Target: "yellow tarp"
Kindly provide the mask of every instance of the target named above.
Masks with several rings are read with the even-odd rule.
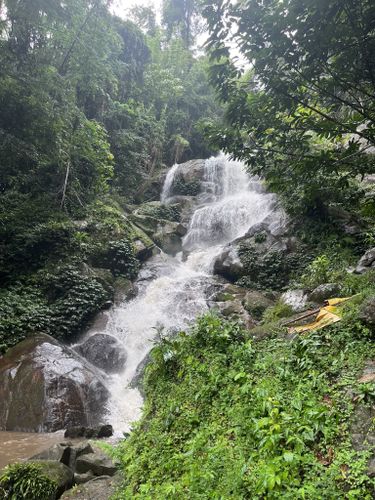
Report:
[[[287,328],[289,333],[300,333],[311,330],[316,330],[337,322],[341,320],[341,316],[339,313],[339,309],[337,306],[343,302],[348,300],[352,297],[346,298],[335,298],[327,300],[327,305],[321,308],[314,322],[299,326],[291,327]]]

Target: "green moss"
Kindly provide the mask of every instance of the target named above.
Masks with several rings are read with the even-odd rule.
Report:
[[[292,316],[293,312],[292,307],[281,300],[279,300],[275,305],[268,308],[264,311],[262,319],[264,323],[273,323],[280,319],[285,318]]]
[[[173,194],[176,195],[191,196],[195,196],[199,194],[201,190],[201,184],[199,181],[195,180],[188,182],[186,182],[181,179],[178,179],[174,182],[173,187]]]

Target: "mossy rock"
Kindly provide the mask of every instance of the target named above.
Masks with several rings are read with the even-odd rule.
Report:
[[[28,463],[35,464],[41,468],[41,473],[47,477],[51,480],[56,483],[56,493],[54,498],[59,498],[62,494],[65,491],[72,487],[74,475],[72,470],[61,462],[50,460],[35,460]]]
[[[245,308],[255,319],[260,320],[265,310],[273,305],[274,301],[267,297],[262,293],[256,290],[252,290],[247,292],[243,300],[243,304]]]

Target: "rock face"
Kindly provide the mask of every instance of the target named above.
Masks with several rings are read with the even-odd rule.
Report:
[[[117,339],[109,334],[98,333],[91,336],[84,342],[75,347],[75,350],[82,356],[95,366],[109,373],[120,372],[124,368],[126,360],[126,353],[124,349]]]
[[[64,437],[73,439],[82,437],[89,438],[100,438],[109,437],[113,435],[113,429],[112,425],[108,424],[104,424],[95,428],[86,427],[82,426],[78,426],[68,427],[64,433]]]
[[[275,290],[283,288],[288,282],[290,273],[298,266],[302,264],[301,257],[300,244],[295,238],[288,235],[287,226],[281,227],[276,230],[271,230],[270,223],[266,221],[255,225],[242,237],[235,240],[227,246],[214,262],[214,273],[220,275],[233,282],[246,277],[246,284],[241,282],[239,284],[252,288],[261,287]]]
[[[32,432],[50,432],[65,428],[69,425],[86,425],[99,424],[101,418],[100,411],[104,406],[109,394],[103,378],[73,350],[61,344],[50,336],[43,334],[39,334],[23,341],[7,352],[0,360],[0,430],[6,430]]]
[[[101,476],[103,475],[112,476],[115,474],[117,469],[112,461],[108,456],[103,453],[96,451],[97,452],[82,455],[77,459],[75,468],[76,472],[81,474],[86,473],[90,471],[96,476]]]
[[[366,325],[375,330],[375,296],[373,296],[366,300],[363,304],[360,310],[359,314],[360,318]]]
[[[308,299],[313,302],[322,303],[326,300],[330,298],[336,297],[340,292],[341,288],[339,284],[335,283],[323,283],[317,287],[309,294]]]
[[[372,269],[375,269],[375,247],[373,247],[366,251],[366,253],[362,256],[357,265],[354,272],[357,274],[362,274],[367,272]]]
[[[223,277],[231,281],[234,281],[240,278],[243,274],[243,265],[239,257],[238,253],[238,249],[237,245],[231,245],[220,254],[216,259],[214,263],[214,273]]]
[[[170,190],[170,196],[196,196],[200,191],[201,180],[203,180],[205,171],[205,160],[197,159],[199,160],[191,160],[179,165],[172,183]]]
[[[299,312],[304,310],[306,305],[307,300],[307,296],[303,289],[295,289],[293,290],[288,290],[282,294],[280,298],[285,304],[290,306],[294,312]]]

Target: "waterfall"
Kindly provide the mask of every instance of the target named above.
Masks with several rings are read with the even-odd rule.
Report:
[[[166,176],[163,187],[161,195],[161,202],[165,202],[170,196],[172,187],[174,182],[176,173],[178,169],[178,164],[174,164],[169,170]]]
[[[137,297],[114,308],[110,311],[105,333],[115,336],[124,346],[127,352],[127,363],[123,373],[113,376],[110,389],[112,396],[108,406],[109,411],[108,420],[118,431],[127,430],[132,421],[139,419],[142,402],[141,394],[132,382],[153,345],[157,340],[157,330],[162,329],[175,332],[184,329],[200,314],[207,310],[207,290],[215,281],[212,270],[214,260],[226,244],[245,233],[253,224],[263,221],[274,209],[274,195],[260,192],[259,183],[249,177],[241,163],[229,161],[223,157],[209,159],[205,162],[202,185],[202,192],[196,197],[197,203],[196,209],[191,218],[188,231],[183,241],[184,254],[189,254],[185,260],[179,255],[172,257],[163,253],[152,258],[143,267],[137,280],[138,293]],[[174,164],[166,177],[161,199],[165,201],[169,197],[179,166]]]

